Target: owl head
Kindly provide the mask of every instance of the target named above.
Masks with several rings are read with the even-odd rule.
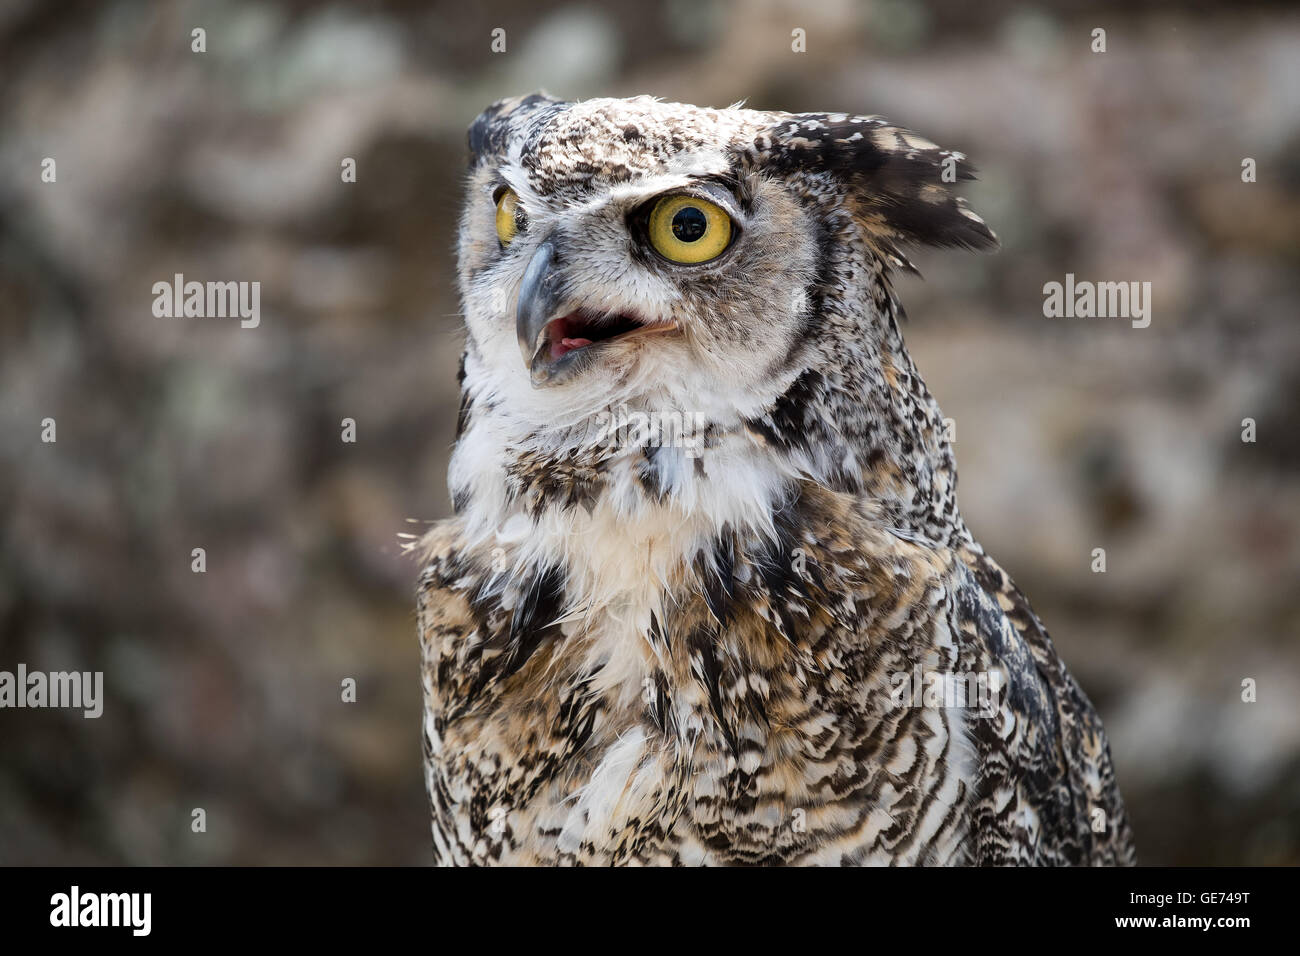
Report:
[[[502,431],[537,442],[581,441],[595,415],[614,406],[696,415],[718,433],[754,426],[805,459],[800,467],[853,473],[870,447],[810,447],[818,433],[842,445],[889,411],[871,408],[873,387],[914,389],[887,279],[891,268],[910,269],[903,250],[911,243],[982,248],[996,244],[990,229],[953,193],[953,184],[973,177],[964,157],[874,117],[701,108],[643,97],[566,102],[539,94],[497,102],[475,120],[469,132],[470,175],[459,240],[459,277],[467,327],[463,406],[491,407]],[[817,414],[804,429],[797,419]]]

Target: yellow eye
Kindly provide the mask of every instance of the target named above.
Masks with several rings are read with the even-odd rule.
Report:
[[[497,234],[502,245],[507,245],[514,237],[518,230],[522,213],[518,205],[518,195],[511,189],[506,189],[497,200],[495,222]]]
[[[670,195],[659,200],[651,212],[648,225],[649,239],[656,251],[670,261],[687,264],[703,263],[716,257],[728,248],[732,234],[732,220],[725,211],[713,203],[689,195]]]

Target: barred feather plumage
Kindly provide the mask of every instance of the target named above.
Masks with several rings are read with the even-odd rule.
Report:
[[[890,276],[910,242],[985,248],[995,237],[951,190],[971,173],[963,158],[873,117],[704,109],[643,98],[564,103],[541,94],[495,104],[472,125],[469,195],[460,238],[461,284],[468,326],[457,446],[450,474],[457,514],[424,537],[418,607],[425,697],[425,763],[436,855],[443,864],[1131,864],[1133,846],[1101,725],[1020,591],[974,540],[957,510],[955,465],[941,414],[904,348]],[[534,386],[514,341],[526,269],[544,243],[564,306],[675,324],[670,334],[601,342],[575,379]],[[739,235],[718,262],[686,270],[639,247],[635,211],[666,191],[725,189]],[[596,421],[613,407],[697,417],[704,424],[686,445],[611,434]],[[995,688],[979,708],[899,691],[902,678],[932,673]],[[528,214],[508,245],[493,232],[493,197],[508,187]]]

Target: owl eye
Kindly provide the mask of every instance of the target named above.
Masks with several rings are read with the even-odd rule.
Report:
[[[523,210],[519,206],[518,197],[514,190],[506,188],[497,198],[495,224],[498,237],[503,246],[508,245],[522,227],[525,221]]]
[[[690,195],[671,195],[659,199],[650,213],[647,230],[649,239],[656,252],[672,262],[687,264],[703,263],[715,258],[726,250],[731,240],[733,230],[731,218],[723,209],[711,202]]]

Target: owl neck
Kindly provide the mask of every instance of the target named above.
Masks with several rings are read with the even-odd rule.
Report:
[[[802,369],[775,400],[767,413],[746,423],[747,428],[763,437],[768,446],[824,487],[872,500],[894,528],[943,545],[970,539],[956,503],[956,469],[949,436],[950,424],[926,387],[905,346],[900,327],[903,309],[892,291],[884,263],[873,260],[873,283],[829,282],[835,289],[855,288],[856,293],[828,292],[820,297],[821,331],[802,358]]]
[[[624,422],[587,423],[573,433],[542,436],[513,420],[499,402],[476,401],[474,355],[463,359],[461,411],[450,477],[455,509],[486,537],[520,521],[583,524],[598,510],[615,519],[599,526],[609,528],[678,523],[709,535],[727,526],[764,532],[805,481],[873,501],[885,521],[907,535],[946,545],[969,537],[955,501],[956,472],[942,414],[913,365],[898,328],[896,301],[887,294],[839,335],[826,335],[790,374],[765,414],[728,423],[683,421],[649,429],[631,411]]]

